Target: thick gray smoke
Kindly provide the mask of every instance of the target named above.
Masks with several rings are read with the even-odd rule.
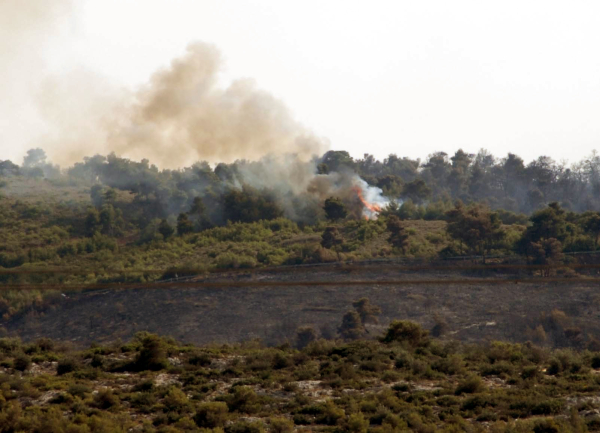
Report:
[[[258,161],[238,164],[236,169],[239,173],[238,186],[243,182],[256,188],[274,190],[278,193],[277,198],[285,213],[286,217],[296,221],[311,221],[315,219],[314,209],[319,208],[326,199],[333,196],[341,198],[347,205],[355,218],[376,219],[380,210],[384,208],[390,202],[383,195],[381,189],[368,184],[355,173],[349,170],[324,174],[317,174],[317,160],[303,161],[294,155],[283,155],[266,157]]]

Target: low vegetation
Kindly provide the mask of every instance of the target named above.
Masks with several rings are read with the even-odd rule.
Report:
[[[296,340],[276,347],[264,347],[257,340],[235,345],[214,345],[197,347],[143,332],[128,344],[94,345],[84,350],[73,350],[66,344],[44,339],[29,343],[9,338],[0,339],[0,432],[117,432],[134,431],[149,432],[204,431],[245,432],[290,432],[296,429],[311,431],[391,432],[402,431],[433,432],[485,431],[508,432],[580,432],[600,429],[600,374],[600,352],[543,349],[532,344],[514,344],[495,342],[483,345],[468,345],[432,338],[414,322],[395,321],[381,337],[368,339],[330,340],[316,339],[315,333],[304,327],[299,329]],[[377,312],[365,299],[354,305],[365,317],[376,316]]]

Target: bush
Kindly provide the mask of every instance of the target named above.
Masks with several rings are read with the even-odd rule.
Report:
[[[65,358],[58,362],[57,369],[57,375],[62,375],[75,371],[79,368],[79,363],[73,358]]]
[[[185,412],[190,409],[190,403],[185,393],[179,388],[173,387],[165,397],[163,403],[168,411],[178,413]]]
[[[304,326],[306,327],[301,327],[297,329],[295,338],[296,342],[296,347],[301,350],[308,346],[311,342],[316,341],[317,337],[318,337],[317,333],[313,328],[309,326]]]
[[[208,428],[212,429],[217,428],[222,428],[227,420],[228,412],[228,408],[226,404],[222,402],[207,402],[209,403],[204,403],[198,406],[194,420],[198,427],[203,428]]]
[[[396,320],[391,323],[385,335],[381,339],[382,342],[387,343],[397,342],[404,343],[414,348],[429,345],[428,333],[418,324],[414,322]]]
[[[198,366],[203,367],[209,366],[211,363],[211,359],[209,355],[205,353],[195,353],[190,356],[190,357],[188,361],[190,365]]]
[[[19,354],[14,358],[13,365],[14,368],[19,371],[24,371],[28,370],[31,366],[31,358],[24,354]]]
[[[270,431],[274,433],[289,433],[293,432],[294,428],[294,424],[291,420],[284,418],[281,417],[277,418],[270,418]]]
[[[167,367],[166,350],[165,345],[162,339],[155,335],[149,334],[142,338],[142,347],[135,362],[136,369],[140,371],[149,370],[156,371],[161,370]]]
[[[106,389],[98,392],[94,397],[94,406],[100,409],[105,410],[113,408],[119,405],[120,401],[119,397],[110,390]]]
[[[469,394],[478,393],[484,391],[485,389],[484,385],[480,377],[476,376],[472,376],[459,383],[455,391],[455,394],[458,395],[465,393],[465,394]]]
[[[231,394],[228,396],[227,401],[230,411],[235,411],[250,414],[257,412],[260,406],[259,398],[253,389],[245,386],[236,386],[230,390]]]

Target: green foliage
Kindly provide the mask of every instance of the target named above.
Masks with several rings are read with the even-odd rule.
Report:
[[[150,341],[161,340],[164,347],[180,358],[183,366],[167,373],[147,371],[125,373],[111,361],[96,367],[96,375],[83,363],[79,370],[60,376],[33,373],[46,365],[33,359],[31,371],[24,374],[10,368],[0,373],[0,431],[57,431],[62,432],[129,431],[141,427],[143,431],[262,431],[289,432],[297,428],[314,431],[475,431],[510,427],[511,431],[581,431],[596,424],[588,415],[595,408],[595,397],[600,390],[600,383],[587,373],[582,362],[592,364],[595,355],[586,352],[554,351],[548,361],[534,355],[539,347],[496,342],[488,345],[466,345],[429,339],[405,322],[391,343],[366,340],[348,342],[317,340],[300,351],[284,345],[276,349],[255,344],[214,345],[198,348],[148,334],[140,334],[135,340],[120,348],[96,346],[83,352],[64,349],[63,359],[86,360],[94,353],[134,364]],[[0,339],[0,357],[5,365],[15,365],[22,353],[47,353],[60,347],[47,339],[26,346],[14,339]],[[560,372],[551,371],[554,365],[560,365]]]
[[[178,235],[182,236],[186,234],[190,233],[194,231],[194,226],[193,222],[189,220],[188,215],[185,213],[180,213],[177,219],[177,231]]]
[[[398,217],[394,215],[390,215],[387,220],[387,229],[390,233],[388,240],[393,247],[399,249],[404,253],[405,250],[408,244],[408,235],[405,230],[404,226]]]
[[[321,236],[321,247],[328,249],[334,249],[338,256],[338,260],[340,260],[340,255],[339,246],[344,245],[344,239],[339,230],[335,227],[330,226],[325,229]]]
[[[505,235],[498,214],[489,211],[481,206],[472,206],[466,209],[459,201],[453,210],[447,212],[446,215],[448,221],[447,232],[452,238],[467,246],[471,254],[478,254],[484,256],[492,249],[498,245]]]
[[[141,348],[136,359],[134,366],[138,371],[151,370],[155,371],[166,368],[167,364],[165,342],[159,337],[153,334],[141,335]]]
[[[382,338],[382,342],[387,343],[391,343],[396,342],[406,344],[411,347],[418,347],[427,345],[429,342],[427,331],[423,330],[419,324],[409,321],[396,320],[391,323],[385,334]]]
[[[20,371],[24,371],[28,370],[31,366],[31,358],[28,356],[24,354],[19,354],[14,358],[13,362],[13,366],[16,370]]]
[[[162,219],[157,229],[159,233],[163,236],[164,239],[168,239],[169,237],[173,235],[174,231],[173,227],[170,225],[166,219]]]
[[[338,330],[340,337],[346,340],[355,340],[360,338],[365,334],[365,329],[359,314],[355,311],[349,311],[342,317],[342,323]]]
[[[278,205],[276,201],[273,193],[267,190],[259,191],[244,184],[242,190],[232,189],[223,196],[224,216],[226,220],[234,222],[254,222],[262,220],[270,220],[279,218],[284,214]]]
[[[325,200],[323,208],[325,212],[327,219],[334,222],[346,218],[348,212],[345,205],[341,199],[337,197],[330,197]]]

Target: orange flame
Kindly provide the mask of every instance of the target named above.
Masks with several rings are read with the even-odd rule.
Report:
[[[354,191],[361,202],[367,209],[374,213],[378,213],[381,211],[381,207],[376,204],[372,204],[366,201],[363,196],[362,191],[359,187],[355,186],[351,189]],[[369,220],[369,217],[365,215],[365,219]]]

